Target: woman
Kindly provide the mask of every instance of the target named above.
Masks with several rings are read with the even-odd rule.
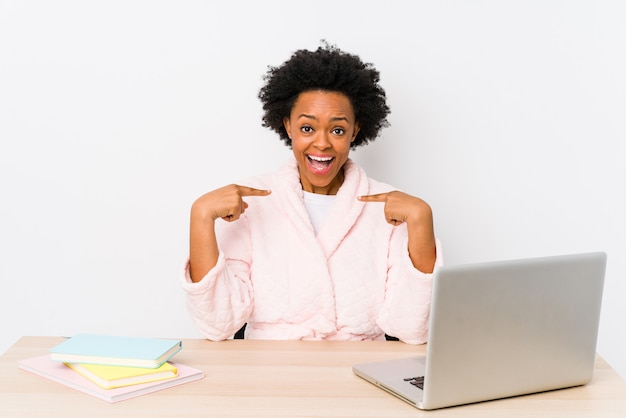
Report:
[[[263,125],[276,131],[295,156],[276,172],[251,178],[242,185],[231,184],[203,195],[193,203],[190,218],[190,255],[183,279],[189,310],[197,326],[209,340],[222,340],[230,337],[246,323],[246,338],[280,339],[380,340],[389,334],[410,344],[426,343],[431,285],[431,273],[440,260],[434,234],[431,208],[424,201],[369,178],[363,170],[349,158],[349,151],[374,140],[387,122],[389,112],[384,91],[379,85],[379,73],[372,65],[333,46],[323,45],[315,51],[300,50],[279,67],[270,67],[259,95],[264,107]]]

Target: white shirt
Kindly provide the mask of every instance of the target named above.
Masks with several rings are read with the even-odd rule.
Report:
[[[308,213],[315,231],[317,234],[323,225],[333,204],[336,199],[336,195],[327,195],[312,193],[304,191],[303,199],[304,201],[304,205]]]

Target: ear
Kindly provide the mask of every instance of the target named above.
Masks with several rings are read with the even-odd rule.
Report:
[[[357,124],[355,124],[353,135],[351,141],[351,142],[355,142],[354,141],[360,130],[360,126]]]
[[[288,136],[291,140],[291,134],[290,121],[288,117],[285,117],[283,120],[283,124],[287,133]]]

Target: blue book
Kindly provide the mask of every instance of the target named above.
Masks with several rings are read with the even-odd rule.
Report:
[[[50,360],[67,363],[103,364],[119,366],[154,368],[159,367],[182,349],[182,342],[178,340],[141,337],[118,336],[89,334],[79,334],[50,349]]]

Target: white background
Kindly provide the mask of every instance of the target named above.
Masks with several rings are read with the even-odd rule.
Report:
[[[317,48],[322,37],[379,68],[392,112],[391,124],[374,143],[351,154],[372,176],[425,199],[433,206],[446,264],[601,250],[609,254],[598,351],[626,377],[625,289],[626,205],[624,197],[626,125],[626,4],[622,1],[313,1],[0,1],[0,290],[0,353],[23,335],[71,335],[80,331],[168,337],[200,337],[188,318],[178,280],[187,251],[188,211],[194,199],[205,192],[252,174],[275,170],[291,153],[260,121],[261,105],[256,96],[268,65],[279,65],[298,48]]]

